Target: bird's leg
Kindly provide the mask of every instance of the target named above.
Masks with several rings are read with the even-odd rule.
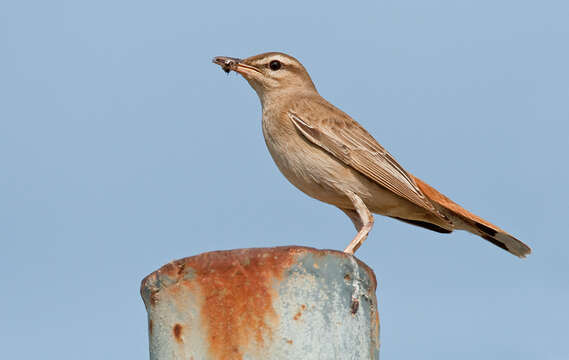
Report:
[[[374,222],[373,216],[360,197],[351,192],[346,192],[346,194],[353,204],[356,210],[350,209],[340,208],[352,221],[355,227],[358,232],[354,238],[344,251],[345,253],[354,254],[363,243],[367,237],[373,226]]]

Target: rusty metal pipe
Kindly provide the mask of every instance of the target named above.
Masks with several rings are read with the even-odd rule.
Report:
[[[210,252],[172,262],[149,275],[142,281],[141,292],[148,314],[150,359],[192,359],[196,360],[213,359],[225,360],[258,359],[379,359],[379,321],[375,291],[377,283],[373,271],[361,261],[342,252],[301,247],[278,247]]]

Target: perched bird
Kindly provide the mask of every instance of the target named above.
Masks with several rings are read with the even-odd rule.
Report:
[[[269,52],[243,59],[219,56],[212,60],[227,72],[234,71],[242,75],[258,94],[262,105],[262,128],[267,147],[278,168],[291,183],[308,195],[319,200],[336,206],[350,218],[358,233],[344,251],[353,255],[367,237],[375,222],[372,213],[388,216],[404,222],[442,233],[449,233],[456,229],[464,230],[480,236],[497,246],[519,257],[524,257],[532,251],[528,246],[496,226],[469,212],[418,178],[408,172],[357,122],[320,96],[308,73],[299,61],[285,53]]]

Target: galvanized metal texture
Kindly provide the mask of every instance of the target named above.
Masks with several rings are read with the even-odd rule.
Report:
[[[233,360],[266,359],[379,359],[379,320],[375,292],[377,283],[373,271],[361,261],[342,252],[301,247],[277,247],[210,252],[172,262],[146,277],[141,283],[141,293],[147,310],[151,360],[180,359],[202,360],[207,359]]]

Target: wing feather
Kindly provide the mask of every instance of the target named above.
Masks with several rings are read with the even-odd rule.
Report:
[[[338,159],[378,184],[387,189],[421,207],[434,213],[440,217],[446,218],[438,212],[418,187],[414,180],[380,144],[362,127],[346,115],[334,118],[312,119],[302,118],[295,112],[291,110],[287,114],[295,126],[309,141],[322,148]]]

